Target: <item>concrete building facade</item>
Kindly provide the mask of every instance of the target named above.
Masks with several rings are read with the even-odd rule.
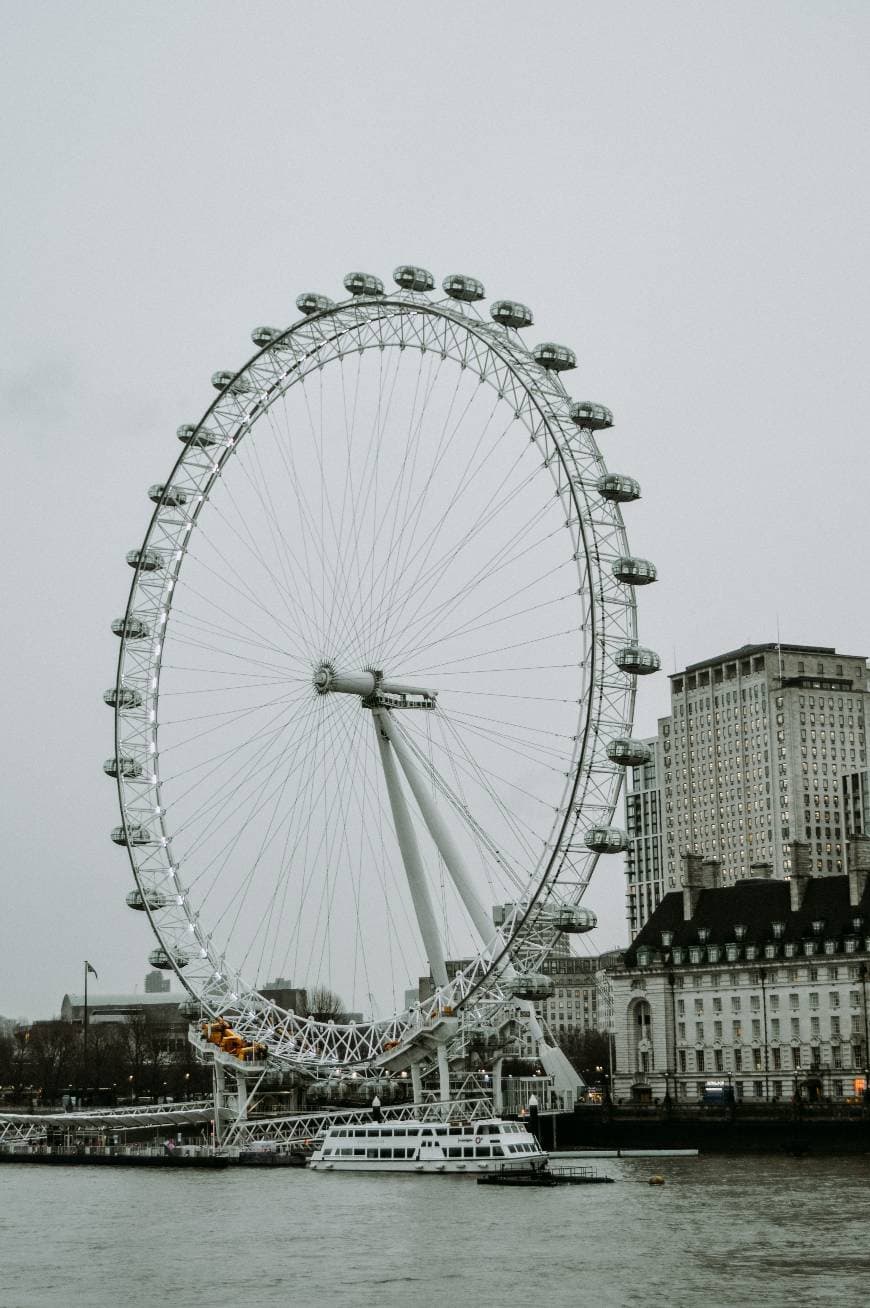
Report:
[[[660,902],[666,890],[662,814],[662,754],[660,738],[655,737],[645,741],[651,750],[648,763],[626,769],[625,820],[627,840],[626,857],[626,911],[630,938],[634,937]]]
[[[867,829],[867,728],[870,712],[866,657],[838,654],[834,648],[773,643],[746,646],[692,665],[671,676],[671,714],[659,720],[659,733],[652,747],[652,776],[630,777],[626,795],[628,920],[632,936],[641,928],[663,892],[679,889],[681,854],[688,849],[719,861],[725,885],[747,878],[754,863],[769,863],[776,879],[791,875],[789,848],[794,839],[811,845],[815,872],[832,875],[844,871],[844,844],[850,835]],[[656,822],[661,833],[660,871],[657,877],[653,863]]]
[[[794,839],[811,843],[817,873],[843,872],[844,829],[839,778],[867,766],[865,727],[868,714],[867,666],[865,657],[838,655],[833,648],[773,644],[748,646],[693,666],[671,677],[672,713],[661,725],[665,826],[665,857],[669,888],[676,888],[680,851],[690,849],[721,861],[725,885],[748,876],[752,862],[770,862],[777,879],[790,875],[789,846]]]

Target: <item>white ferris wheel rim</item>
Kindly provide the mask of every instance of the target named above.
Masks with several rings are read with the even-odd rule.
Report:
[[[272,1053],[295,1063],[354,1066],[373,1062],[386,1040],[396,1041],[426,1018],[421,1009],[358,1025],[323,1023],[278,1010],[222,956],[217,955],[171,859],[172,833],[161,810],[158,734],[163,639],[172,611],[172,590],[212,489],[246,434],[293,385],[354,351],[409,347],[439,353],[473,372],[511,402],[554,473],[557,497],[567,510],[566,525],[574,534],[588,638],[574,772],[567,779],[539,877],[498,950],[479,954],[436,1000],[441,1006],[457,1010],[480,997],[501,998],[495,968],[506,951],[525,952],[530,967],[543,956],[555,936],[541,905],[579,902],[599,855],[580,842],[584,825],[609,826],[623,772],[604,752],[610,740],[630,735],[635,678],[612,668],[613,650],[636,639],[633,592],[609,576],[608,563],[629,553],[619,508],[597,495],[597,483],[606,470],[591,429],[577,426],[570,416],[570,399],[557,374],[538,365],[513,329],[488,323],[470,305],[403,290],[385,295],[358,295],[305,316],[267,342],[227,384],[192,432],[217,435],[217,448],[189,439],[172,469],[141,546],[124,618],[115,690],[116,762],[131,749],[156,759],[151,780],[117,775],[123,830],[137,888],[161,948],[184,985],[206,1012],[227,1014],[248,1040],[265,1043]],[[144,565],[150,551],[159,551],[169,563],[156,583]],[[153,840],[139,846],[129,837],[147,814]],[[133,637],[132,624],[141,621],[149,628],[147,643]],[[142,700],[132,712],[122,701],[131,688]],[[170,504],[174,491],[187,497],[184,505]]]

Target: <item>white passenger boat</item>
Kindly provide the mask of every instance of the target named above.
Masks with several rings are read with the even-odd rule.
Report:
[[[418,1120],[374,1121],[333,1126],[326,1133],[311,1156],[307,1166],[313,1170],[332,1170],[397,1172],[477,1173],[513,1168],[525,1169],[545,1163],[548,1156],[522,1123],[493,1118],[469,1123],[422,1122]]]

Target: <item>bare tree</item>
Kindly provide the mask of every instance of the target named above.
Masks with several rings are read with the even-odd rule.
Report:
[[[590,1085],[606,1081],[609,1062],[609,1038],[607,1033],[592,1028],[579,1032],[572,1032],[559,1037],[559,1043],[563,1051],[576,1069]]]
[[[307,1015],[319,1021],[332,1021],[341,1022],[347,1020],[347,1015],[343,1001],[336,993],[325,987],[316,987],[307,993]]]

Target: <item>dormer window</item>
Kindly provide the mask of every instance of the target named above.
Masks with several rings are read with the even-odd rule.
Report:
[[[726,957],[727,961],[732,962],[737,961],[740,954],[739,946],[733,942],[726,945]]]
[[[863,919],[860,917],[855,917],[852,921],[853,928],[856,933],[860,933],[863,925]]]
[[[641,947],[638,951],[637,957],[638,965],[642,967],[646,967],[650,965],[652,961],[652,951],[646,947]]]
[[[850,936],[845,939],[844,945],[846,953],[854,953],[857,951],[858,943],[857,937]]]
[[[774,921],[771,925],[773,934],[775,938],[781,938],[784,932],[785,924],[781,921]]]
[[[746,925],[742,924],[737,924],[734,928],[734,935],[737,940],[741,940],[745,937],[747,929]]]
[[[700,943],[704,944],[708,940],[709,934],[709,928],[702,927],[698,929],[698,939]]]
[[[818,919],[812,921],[812,930],[815,935],[820,935],[824,928],[824,920]]]
[[[673,933],[670,931],[663,931],[661,934],[661,938],[662,946],[667,948],[671,946],[673,939]]]
[[[696,964],[702,962],[703,951],[700,946],[690,946],[689,953],[690,962]]]
[[[746,958],[748,961],[752,961],[756,959],[758,953],[757,946],[753,944],[746,945]]]
[[[831,955],[837,952],[837,943],[835,940],[827,939],[824,944],[824,954]]]
[[[774,959],[777,955],[777,948],[776,944],[770,942],[765,945],[764,952],[766,959]]]
[[[785,942],[784,949],[785,956],[789,958],[794,957],[796,950],[796,946],[794,942]]]
[[[680,947],[674,947],[672,956],[674,964],[682,964],[684,961],[684,950]]]
[[[805,956],[813,956],[817,951],[817,942],[810,940],[806,940],[803,944],[803,951]]]
[[[720,953],[719,945],[709,945],[707,952],[709,962],[716,963],[719,961]]]

